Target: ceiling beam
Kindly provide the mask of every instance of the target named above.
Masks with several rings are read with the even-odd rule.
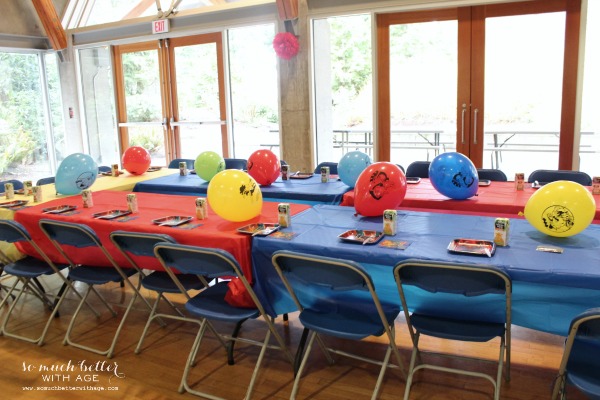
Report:
[[[54,50],[61,50],[67,48],[67,40],[66,35],[61,23],[60,19],[52,2],[52,0],[32,0],[32,2],[45,30],[51,45]]]

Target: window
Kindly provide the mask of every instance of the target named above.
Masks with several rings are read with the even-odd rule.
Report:
[[[64,124],[56,54],[0,52],[0,125],[0,180],[15,179],[36,181],[40,178],[54,175],[57,161],[65,157],[64,150]]]
[[[371,15],[357,15],[316,19],[312,23],[314,66],[314,96],[317,162],[337,161],[348,151],[358,150],[373,155],[373,110],[371,32]]]

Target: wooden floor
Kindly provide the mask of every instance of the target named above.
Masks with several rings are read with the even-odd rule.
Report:
[[[189,399],[198,398],[190,394],[178,394],[178,388],[186,358],[197,330],[196,324],[171,321],[164,329],[154,324],[141,354],[133,353],[148,314],[142,302],[138,301],[119,340],[115,356],[111,359],[61,344],[76,302],[71,295],[61,309],[60,317],[53,320],[45,345],[41,347],[12,338],[0,337],[0,357],[2,361],[0,380],[2,398],[21,399]],[[562,354],[564,338],[514,326],[513,331],[511,382],[502,382],[501,399],[549,399],[552,386]],[[379,370],[377,366],[340,357],[332,367],[328,365],[319,351],[314,351],[300,388],[298,399],[355,400],[369,398]],[[242,399],[258,354],[258,347],[238,344],[236,348],[236,366],[226,365],[224,351],[211,336],[202,343],[199,362],[190,376],[194,386],[228,399]],[[418,373],[410,399],[492,399],[492,385],[484,380],[429,371]],[[289,399],[293,379],[292,368],[277,350],[267,352],[252,399]],[[115,285],[102,291],[119,313],[119,318],[110,318],[106,312],[99,321],[85,310],[86,322],[76,332],[83,333],[87,343],[106,346],[130,298],[128,291]],[[27,332],[40,329],[49,314],[32,295],[19,310],[10,330]],[[475,346],[462,344],[450,346],[445,342],[423,339],[422,344],[427,348],[495,359],[498,353],[497,342]],[[387,371],[379,399],[402,399],[405,384],[396,369]],[[288,323],[277,319],[277,327],[293,350],[297,344],[303,330],[293,313]],[[339,341],[329,343],[367,355],[382,358],[385,347],[374,340],[359,344]],[[396,321],[397,341],[406,364],[410,353],[409,339],[404,320],[400,318]],[[264,331],[264,321],[247,321],[242,330],[241,336],[258,338]],[[478,362],[461,365],[471,365],[477,370],[493,371],[493,366]],[[55,290],[60,286],[57,280],[44,280],[46,286]],[[574,392],[570,399],[582,399]],[[87,385],[101,390],[85,390]],[[2,317],[8,307],[0,311]]]

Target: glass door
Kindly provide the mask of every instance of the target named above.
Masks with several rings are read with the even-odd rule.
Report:
[[[564,0],[548,0],[428,11],[378,15],[378,147],[379,159],[405,164],[415,160],[428,160],[442,152],[456,150],[466,155],[479,167],[504,169],[509,177],[518,171],[527,173],[540,168],[558,168],[559,164],[571,166],[574,131],[574,91],[576,74],[566,72],[576,70],[577,57],[567,56],[564,50],[574,47],[573,20],[578,15],[572,3]]]
[[[136,144],[145,148],[151,153],[153,165],[166,165],[173,158],[196,158],[200,152],[211,150],[228,157],[227,125],[225,119],[225,109],[221,34],[217,33],[119,46],[115,46],[114,52],[118,110],[118,122],[121,150]]]

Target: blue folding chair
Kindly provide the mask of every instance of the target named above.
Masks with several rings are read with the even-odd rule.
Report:
[[[559,369],[559,373],[555,383],[552,398],[554,400],[559,397],[566,400],[566,385],[570,384],[590,398],[596,400],[600,399],[600,308],[592,308],[575,317],[571,322],[563,356]]]
[[[246,159],[226,158],[224,159],[225,163],[225,168],[228,169],[232,169],[247,170],[247,161]]]
[[[510,380],[511,285],[511,278],[502,271],[488,266],[411,260],[405,260],[397,264],[393,271],[406,321],[413,345],[404,399],[408,399],[415,372],[424,369],[429,369],[484,378],[494,385],[494,399],[499,400],[503,365],[506,364],[505,379]],[[466,357],[454,354],[420,350],[419,341],[421,335],[455,341],[478,342],[487,342],[498,337],[500,341],[500,353],[495,377],[484,372],[442,366],[423,362],[423,354],[465,359]],[[472,360],[490,361],[471,357]]]
[[[55,178],[53,175],[52,177],[48,177],[42,178],[37,181],[36,186],[51,184],[55,183]]]
[[[3,319],[0,329],[0,333],[6,336],[22,340],[42,346],[51,322],[58,312],[60,300],[68,283],[60,271],[68,265],[53,263],[32,239],[26,229],[18,222],[11,220],[0,220],[0,240],[9,243],[15,243],[19,242],[28,243],[37,253],[41,259],[29,256],[11,262],[9,257],[0,250],[0,258],[5,262],[4,272],[8,275],[16,278],[6,295],[0,303],[0,310],[16,291],[16,295]],[[40,336],[36,338],[10,332],[8,328],[10,317],[24,294],[31,294],[37,297],[52,310]],[[50,296],[38,280],[43,276],[55,275],[62,279],[64,283],[56,296]],[[17,289],[19,282],[21,286]]]
[[[110,239],[131,265],[138,270],[142,288],[156,292],[156,297],[143,331],[135,350],[136,355],[141,352],[141,347],[152,322],[157,318],[161,326],[165,326],[163,318],[192,322],[197,322],[186,317],[164,294],[168,293],[173,294],[180,293],[180,289],[166,271],[154,271],[147,275],[143,272],[143,266],[136,262],[134,257],[151,257],[155,260],[154,247],[157,243],[167,242],[172,243],[176,242],[170,235],[120,231],[115,231],[110,234]],[[177,278],[185,291],[203,289],[208,285],[204,279],[195,275],[178,274]],[[178,315],[161,313],[157,312],[161,299],[165,301]],[[129,307],[134,306],[131,301]]]
[[[337,175],[338,173],[338,163],[336,162],[322,162],[317,165],[317,166],[314,171],[315,174],[320,174],[321,172],[321,167],[329,167],[330,171],[330,174]]]
[[[273,254],[272,263],[300,312],[299,319],[305,329],[297,355],[296,366],[301,356],[290,399],[295,399],[298,391],[302,373],[307,363],[314,341],[317,340],[329,363],[333,363],[331,353],[375,364],[382,365],[371,399],[377,398],[387,367],[398,367],[404,377],[403,361],[395,342],[394,321],[400,310],[397,304],[384,303],[380,302],[370,275],[358,264],[352,261],[286,251],[278,251]],[[380,336],[387,335],[387,349],[383,361],[365,357],[325,346],[322,336],[326,335],[339,338],[359,341],[371,336]],[[298,293],[310,289],[319,290],[319,294],[308,299]],[[306,349],[302,349],[306,331],[310,332]],[[389,360],[393,352],[398,365],[390,364]]]
[[[406,172],[406,177],[412,177],[429,178],[429,171],[430,161],[415,161],[408,165]]]
[[[291,363],[292,356],[280,335],[275,328],[273,319],[267,315],[263,307],[243,273],[238,263],[232,255],[224,250],[166,243],[160,243],[155,246],[155,253],[163,266],[188,300],[185,305],[186,311],[199,318],[201,322],[199,330],[188,357],[179,389],[180,392],[186,391],[199,396],[217,400],[216,396],[192,389],[188,382],[188,376],[195,361],[200,346],[201,340],[207,328],[213,332],[224,347],[230,352],[237,341],[260,346],[261,348],[251,379],[246,392],[245,399],[250,399],[266,349],[271,348],[281,349]],[[227,277],[238,277],[257,308],[243,308],[232,306],[224,299],[228,289],[228,282],[218,280]],[[193,274],[217,281],[193,297],[184,289],[173,270],[188,274]],[[239,329],[245,320],[262,317],[268,326],[267,333],[263,341],[256,341],[238,336]],[[210,321],[218,321],[235,324],[234,333],[230,335],[218,332]],[[272,334],[275,338],[278,345],[274,346],[269,343]],[[229,364],[233,363],[230,357]]]
[[[102,165],[98,167],[98,172],[101,173],[112,172],[112,168],[110,166],[106,166]]]
[[[171,161],[168,166],[168,168],[177,169],[179,168],[179,163],[181,162],[185,162],[187,167],[187,169],[192,170],[196,167],[194,167],[195,159],[190,159],[179,158],[171,160]]]
[[[568,170],[535,170],[529,175],[528,180],[529,183],[539,182],[540,183],[548,183],[561,180],[573,181],[585,186],[591,186],[592,182],[592,178],[585,172]]]
[[[492,181],[501,181],[505,182],[508,180],[506,174],[502,171],[498,169],[477,169],[478,175],[479,180],[486,179]]]
[[[4,189],[4,184],[8,183],[12,183],[15,191],[18,190],[22,190],[24,187],[23,183],[19,180],[16,180],[12,180],[1,181],[0,184],[0,194],[4,193],[5,187]]]
[[[114,317],[117,314],[100,293],[96,290],[94,286],[107,284],[111,282],[120,283],[127,283],[133,292],[130,304],[136,301],[137,297],[141,297],[149,308],[152,308],[147,301],[139,292],[140,284],[136,287],[128,278],[138,272],[135,268],[121,268],[103,245],[94,231],[88,225],[45,219],[40,219],[39,226],[57,250],[69,263],[71,268],[68,275],[68,279],[87,284],[87,289],[70,321],[63,343],[101,355],[105,355],[110,359],[113,355],[117,340],[132,307],[128,306],[116,330],[108,349],[103,350],[78,343],[70,338],[78,316],[90,293],[94,292]],[[108,261],[112,268],[77,264],[73,261],[73,254],[76,250],[80,252],[92,248],[98,248]]]

